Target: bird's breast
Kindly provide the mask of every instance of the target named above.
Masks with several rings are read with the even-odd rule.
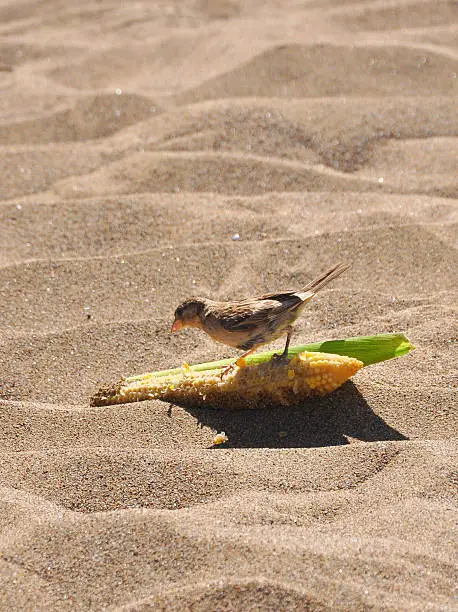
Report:
[[[246,342],[249,335],[245,332],[246,333],[235,331],[229,331],[221,327],[215,328],[206,329],[205,331],[215,340],[222,343],[235,348],[239,348],[242,344]]]

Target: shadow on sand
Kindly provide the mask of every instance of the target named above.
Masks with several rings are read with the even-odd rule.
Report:
[[[340,388],[325,398],[312,398],[305,403],[292,407],[281,406],[254,410],[246,409],[237,411],[183,406],[183,408],[195,417],[202,426],[208,426],[220,432],[224,430],[230,441],[223,447],[254,448],[268,447],[275,448],[316,447],[349,444],[348,437],[364,441],[404,440],[408,438],[390,426],[374,412],[353,383],[349,381]]]

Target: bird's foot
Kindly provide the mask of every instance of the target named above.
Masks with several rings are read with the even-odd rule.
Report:
[[[289,358],[287,353],[283,353],[279,354],[274,354],[272,357],[272,361],[277,365],[284,365],[290,362],[290,358]]]
[[[222,381],[224,377],[224,376],[233,371],[236,367],[241,368],[245,367],[246,363],[245,357],[241,356],[234,362],[227,366],[222,370],[220,376]]]
[[[220,376],[220,377],[222,381],[224,377],[235,369],[235,363],[232,363],[227,366],[221,371]]]

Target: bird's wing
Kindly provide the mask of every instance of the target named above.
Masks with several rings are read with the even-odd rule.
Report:
[[[304,301],[297,295],[293,291],[287,292],[268,294],[251,299],[244,300],[230,305],[227,316],[222,317],[222,326],[226,329],[233,331],[253,331],[260,327],[268,325],[271,322],[276,322],[282,314],[288,311],[293,310],[301,305]]]
[[[283,291],[272,293],[265,294],[256,296],[251,300],[257,300],[262,301],[273,300],[277,302],[284,303],[290,303],[292,298],[293,299],[298,296],[298,291],[292,291],[286,290],[288,291]]]

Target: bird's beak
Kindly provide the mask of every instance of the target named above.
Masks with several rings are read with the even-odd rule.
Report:
[[[182,321],[177,319],[178,320],[175,320],[171,328],[171,333],[174,333],[182,329],[184,326]]]

